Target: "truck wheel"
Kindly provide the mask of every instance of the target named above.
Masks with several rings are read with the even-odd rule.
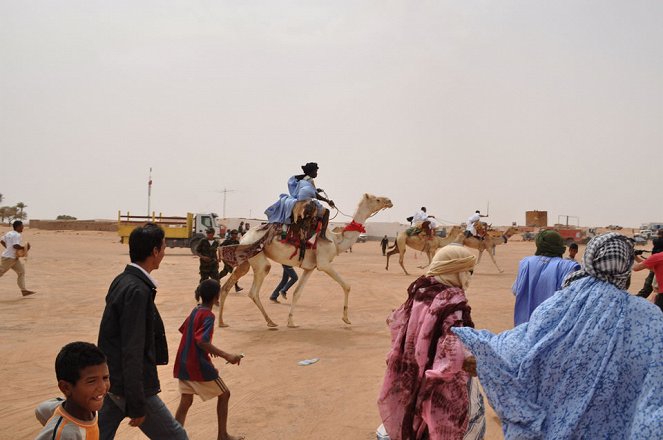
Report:
[[[203,240],[204,236],[201,234],[194,234],[194,235],[190,240],[190,247],[191,251],[195,256],[196,252],[196,249],[199,243]]]

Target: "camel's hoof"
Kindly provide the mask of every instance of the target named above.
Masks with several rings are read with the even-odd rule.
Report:
[[[225,322],[221,322],[221,320],[218,324],[218,327],[223,327],[221,328],[229,327],[229,325],[224,323]]]
[[[344,322],[349,325],[351,325],[351,321],[347,318],[342,318],[343,322]]]
[[[500,273],[504,273],[504,270],[500,269],[499,272]]]
[[[289,327],[287,328],[299,328],[299,326],[294,324],[295,323],[289,322],[287,326]]]
[[[270,321],[270,322],[267,323],[267,326],[271,328],[279,327],[277,326],[279,325],[275,323]]]

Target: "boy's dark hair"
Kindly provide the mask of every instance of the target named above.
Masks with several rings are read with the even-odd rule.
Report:
[[[85,342],[73,342],[64,346],[57,355],[55,362],[56,379],[61,380],[74,384],[80,379],[80,373],[82,369],[90,366],[94,366],[106,363],[107,359],[103,352],[93,344]]]
[[[147,223],[143,226],[136,227],[131,233],[129,239],[129,245],[130,259],[132,263],[141,262],[145,261],[152,253],[155,248],[161,249],[165,234],[162,228],[153,223]]]
[[[15,231],[18,227],[19,227],[23,225],[23,222],[19,220],[17,220],[12,223],[12,226]]]
[[[576,243],[573,243],[569,244],[569,249],[573,249],[577,251],[578,249],[578,244]]]
[[[201,282],[195,291],[195,295],[196,301],[200,301],[203,303],[209,303],[212,299],[219,294],[220,290],[220,285],[218,281],[213,279],[208,279]]]

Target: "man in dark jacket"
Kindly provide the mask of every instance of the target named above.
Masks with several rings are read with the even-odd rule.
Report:
[[[206,239],[201,240],[196,247],[196,253],[200,258],[199,272],[200,274],[200,282],[201,282],[209,278],[219,281],[219,264],[217,252],[218,252],[219,242],[214,237],[215,231],[213,227],[206,230]]]
[[[158,268],[165,252],[164,230],[154,224],[149,223],[133,230],[129,238],[129,249],[131,262],[119,276],[112,282],[106,297],[106,305],[100,325],[98,345],[107,357],[111,384],[109,392],[99,413],[98,421],[101,440],[112,440],[119,425],[125,417],[130,418],[129,425],[140,428],[149,439],[167,439],[184,440],[188,438],[184,429],[174,418],[158,395],[161,390],[157,372],[157,365],[166,365],[168,361],[168,351],[164,326],[154,301],[156,293],[156,283],[149,273]]]

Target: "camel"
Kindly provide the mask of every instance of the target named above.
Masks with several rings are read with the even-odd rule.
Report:
[[[408,236],[405,231],[401,231],[397,236],[395,244],[387,254],[387,259],[386,270],[389,270],[389,260],[390,256],[399,253],[399,263],[407,276],[409,274],[403,264],[406,247],[408,246],[418,251],[425,252],[428,258],[428,265],[439,248],[443,247],[455,240],[457,236],[463,230],[458,226],[454,226],[445,238],[434,235],[431,239],[418,235]],[[423,268],[427,266],[419,266],[419,268]]]
[[[501,274],[503,273],[503,269],[501,269],[494,258],[495,248],[498,245],[505,244],[510,237],[519,232],[519,228],[511,226],[504,233],[494,230],[489,230],[486,237],[482,240],[474,236],[466,237],[462,234],[457,234],[456,239],[452,241],[457,243],[461,243],[465,246],[479,250],[479,255],[477,261],[477,266],[481,259],[483,252],[487,251],[493,263]]]
[[[350,285],[342,279],[331,264],[335,257],[350,248],[356,241],[360,233],[364,230],[362,225],[370,217],[382,210],[393,206],[389,198],[375,196],[364,193],[354,214],[352,223],[344,228],[335,228],[333,232],[326,231],[329,239],[318,239],[316,248],[307,250],[303,261],[298,260],[298,253],[292,245],[275,240],[265,244],[262,251],[237,267],[222,287],[219,303],[219,327],[228,327],[223,318],[224,302],[232,286],[252,268],[254,278],[248,295],[259,309],[267,323],[267,327],[277,327],[265,311],[259,297],[260,288],[271,267],[269,260],[282,264],[302,268],[303,272],[296,287],[291,302],[287,325],[291,328],[296,328],[293,317],[295,306],[301,296],[305,285],[313,270],[317,269],[327,274],[341,286],[344,292],[344,303],[342,320],[347,324],[351,324],[348,315],[348,302],[350,290]],[[254,243],[264,235],[267,231],[257,229],[250,231],[242,237],[240,244],[249,244]]]

